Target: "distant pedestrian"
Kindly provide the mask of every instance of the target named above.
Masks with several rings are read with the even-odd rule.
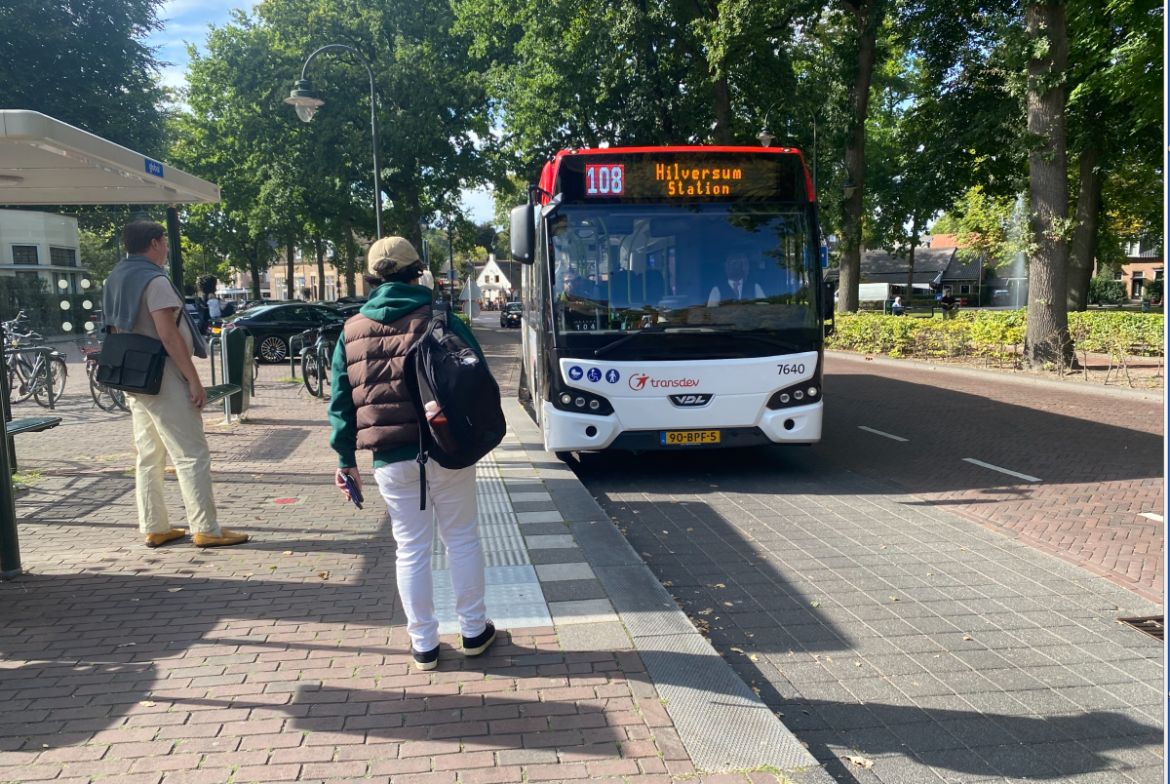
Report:
[[[906,312],[900,296],[896,296],[891,306],[892,315],[902,315]]]
[[[430,460],[426,472],[427,510],[420,512],[419,422],[403,377],[404,358],[409,348],[423,335],[431,320],[432,291],[422,283],[424,267],[412,245],[401,237],[378,239],[369,249],[367,283],[374,287],[359,313],[347,321],[335,349],[329,417],[333,428],[331,445],[340,457],[335,483],[346,493],[345,475],[361,490],[362,483],[355,456],[358,449],[373,451],[374,476],[388,508],[397,549],[396,571],[399,593],[406,614],[414,661],[418,670],[434,670],[439,660],[439,625],[435,616],[431,562],[435,523],[447,550],[465,656],[480,656],[495,640],[495,626],[486,618],[484,556],[479,534],[475,466],[451,471]],[[482,357],[482,353],[470,330],[456,318],[449,325]]]
[[[186,535],[186,530],[170,526],[164,498],[164,480],[167,454],[173,461],[195,545],[202,547],[232,545],[247,541],[248,535],[231,532],[219,525],[212,487],[210,453],[200,413],[207,397],[191,356],[207,357],[207,350],[182,297],[163,270],[168,255],[164,226],[142,219],[124,226],[122,239],[129,255],[117,264],[103,285],[103,316],[110,327],[121,332],[131,332],[160,340],[167,351],[161,389],[157,395],[128,394],[137,456],[135,480],[139,523],[147,547],[156,547]]]

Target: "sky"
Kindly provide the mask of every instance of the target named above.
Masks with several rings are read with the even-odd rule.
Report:
[[[165,25],[163,29],[152,34],[148,40],[151,45],[158,47],[158,59],[167,64],[162,71],[162,82],[169,87],[179,87],[185,84],[185,68],[187,61],[187,43],[194,43],[202,49],[210,25],[221,26],[229,20],[231,9],[251,7],[246,1],[236,0],[167,0],[160,12],[159,18]],[[492,194],[486,188],[463,191],[461,196],[465,212],[471,220],[478,223],[490,221],[493,216]]]

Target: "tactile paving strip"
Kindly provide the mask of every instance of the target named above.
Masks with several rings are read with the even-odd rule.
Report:
[[[531,563],[497,463],[492,455],[481,459],[477,467],[477,497],[479,516],[479,533],[484,546],[487,613],[499,629],[524,628],[553,625],[534,567]],[[445,548],[436,528],[432,565],[436,616],[440,623],[440,635],[460,632],[455,611],[455,598]]]

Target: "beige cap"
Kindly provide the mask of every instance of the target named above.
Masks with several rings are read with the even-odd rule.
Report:
[[[421,259],[409,241],[404,238],[395,236],[382,238],[373,243],[368,252],[368,273],[383,278],[406,269],[412,266],[422,266]]]

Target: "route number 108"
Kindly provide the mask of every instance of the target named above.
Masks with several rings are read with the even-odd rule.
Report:
[[[586,179],[586,196],[607,196],[622,195],[624,191],[624,165],[616,164],[587,164],[585,173]]]

